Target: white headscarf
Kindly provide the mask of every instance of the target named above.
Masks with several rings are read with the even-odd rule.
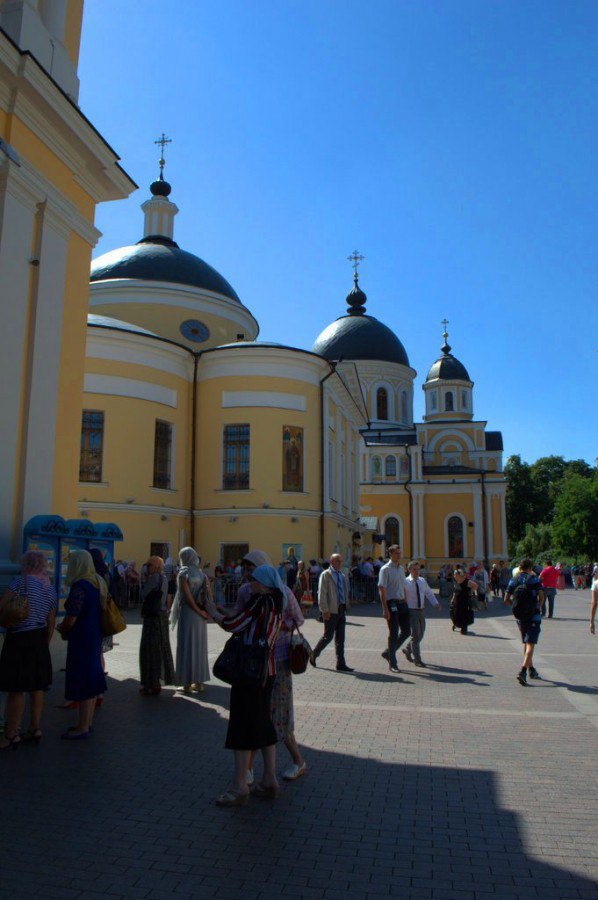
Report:
[[[180,582],[180,578],[191,579],[205,579],[206,577],[200,567],[200,558],[195,550],[191,547],[184,547],[179,552],[180,569],[178,574],[176,594],[171,608],[169,620],[172,629],[174,629],[179,621],[181,605],[184,601],[181,595]]]

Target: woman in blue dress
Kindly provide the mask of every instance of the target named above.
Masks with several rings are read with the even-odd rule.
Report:
[[[209,617],[204,607],[206,598],[211,599],[211,591],[208,579],[200,567],[200,559],[194,548],[187,547],[180,549],[179,556],[180,568],[177,579],[177,590],[170,615],[171,628],[177,628],[176,679],[178,684],[182,684],[185,692],[203,692],[205,682],[210,680],[210,672],[208,657],[207,621]]]
[[[65,605],[65,617],[59,629],[61,633],[68,641],[65,686],[66,701],[78,701],[79,723],[63,734],[62,738],[68,740],[78,740],[90,738],[96,698],[104,693],[107,687],[101,660],[102,636],[100,620],[100,611],[107,603],[107,584],[96,572],[91,555],[86,550],[74,550],[69,553],[66,582],[69,592]]]

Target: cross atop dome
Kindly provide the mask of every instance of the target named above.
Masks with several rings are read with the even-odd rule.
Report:
[[[158,160],[160,170],[158,180],[153,182],[150,186],[150,191],[154,197],[155,196],[168,197],[171,191],[171,187],[169,183],[164,180],[163,171],[165,166],[164,149],[166,145],[172,143],[172,140],[166,136],[164,132],[162,132],[161,138],[154,141],[154,145],[159,145],[161,149],[161,155],[159,161]]]
[[[443,335],[444,343],[441,348],[441,352],[446,355],[448,355],[452,348],[448,344],[447,340],[448,336],[447,327],[450,321],[445,318],[440,322],[443,326]]]
[[[347,296],[346,301],[348,305],[347,311],[350,316],[362,316],[365,312],[365,304],[367,297],[363,291],[359,288],[358,281],[358,274],[357,269],[360,263],[365,257],[355,249],[347,258],[351,262],[354,272],[353,276],[354,284],[352,290]]]

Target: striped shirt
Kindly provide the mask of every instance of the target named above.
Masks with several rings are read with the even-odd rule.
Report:
[[[29,574],[26,578],[19,576],[10,583],[9,589],[16,594],[27,595],[29,610],[28,617],[22,622],[8,629],[8,633],[15,633],[41,629],[47,627],[47,618],[49,614],[57,609],[57,597],[54,587],[46,581]]]
[[[216,619],[223,629],[234,634],[243,634],[243,639],[246,644],[257,643],[265,629],[265,634],[269,647],[268,675],[275,676],[274,646],[281,624],[280,606],[271,595],[253,595],[252,601],[241,610],[230,616],[226,616]]]

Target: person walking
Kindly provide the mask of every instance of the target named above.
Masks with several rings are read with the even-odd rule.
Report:
[[[541,607],[544,601],[544,596],[539,578],[532,572],[532,560],[525,558],[520,562],[518,574],[509,583],[504,601],[507,605],[512,606],[513,613],[516,618],[524,647],[523,665],[516,677],[522,686],[526,686],[528,673],[531,679],[540,679],[540,675],[533,665],[533,653],[538,642],[541,628]]]
[[[398,673],[397,650],[410,636],[410,616],[405,596],[405,574],[400,562],[401,548],[395,544],[388,548],[389,560],[380,570],[378,585],[378,590],[382,608],[382,614],[387,623],[388,629],[388,648],[382,652],[382,657],[387,660],[391,672]]]
[[[318,602],[324,625],[324,634],[310,655],[310,664],[315,667],[317,658],[334,637],[337,662],[336,667],[337,671],[346,672],[353,672],[353,668],[348,666],[345,659],[345,645],[346,613],[349,606],[349,582],[347,577],[341,570],[343,560],[340,554],[335,553],[330,556],[330,567],[321,573],[318,586]]]
[[[554,614],[555,599],[557,594],[557,588],[559,580],[559,573],[552,563],[552,559],[547,559],[545,566],[540,573],[539,577],[545,598],[542,607],[542,617],[546,616],[547,605],[548,607],[548,618],[552,618]]]
[[[455,587],[450,604],[450,616],[452,623],[452,630],[459,628],[463,635],[469,634],[468,627],[474,623],[473,597],[477,592],[477,583],[471,580],[465,570],[458,566],[453,572]]]
[[[161,679],[167,686],[175,682],[175,673],[169,637],[167,603],[169,590],[168,579],[164,571],[164,563],[161,557],[151,556],[146,563],[147,576],[141,591],[143,624],[139,652],[140,674],[141,687],[139,693],[144,696],[157,696],[161,691]]]
[[[411,639],[408,645],[402,651],[408,660],[418,667],[426,668],[426,666],[421,657],[421,643],[423,639],[426,625],[425,616],[425,605],[426,599],[439,612],[441,608],[440,604],[424,578],[420,577],[420,564],[416,561],[411,561],[408,566],[409,575],[405,581],[405,596],[409,610],[411,634]]]

